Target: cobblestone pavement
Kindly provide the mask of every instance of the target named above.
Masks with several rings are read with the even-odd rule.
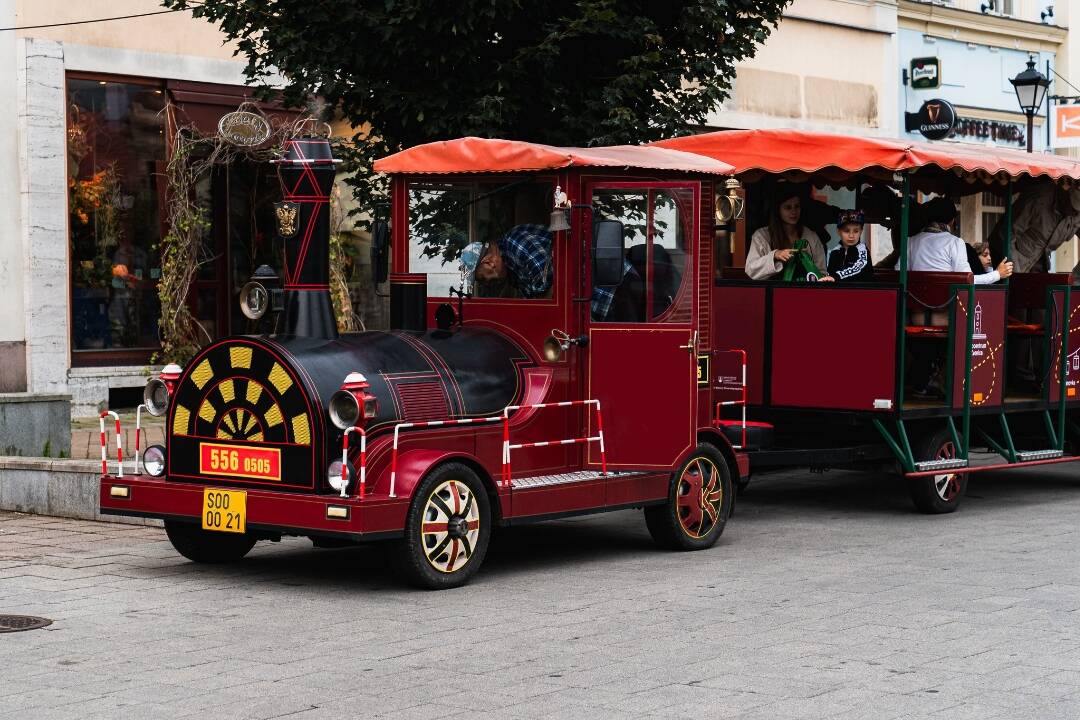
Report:
[[[0,612],[42,615],[56,620],[48,629],[0,635],[0,719],[173,718],[548,717],[901,718],[1080,718],[1080,477],[1073,465],[973,478],[964,507],[953,516],[926,517],[912,513],[901,481],[844,473],[757,479],[717,548],[685,555],[654,550],[638,512],[623,512],[525,527],[499,533],[482,574],[467,588],[437,593],[406,590],[389,573],[378,547],[319,551],[302,539],[260,544],[244,563],[230,567],[196,566],[176,556],[158,529],[0,514]]]

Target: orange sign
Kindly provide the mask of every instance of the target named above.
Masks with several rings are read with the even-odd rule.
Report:
[[[1054,148],[1067,147],[1080,147],[1080,105],[1057,105],[1052,107],[1052,136],[1051,143]]]
[[[223,476],[228,476],[275,481],[281,481],[280,450],[275,448],[266,448],[226,445],[211,443],[200,443],[200,473]]]

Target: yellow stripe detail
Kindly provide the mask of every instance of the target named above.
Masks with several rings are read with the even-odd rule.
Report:
[[[217,432],[217,438],[222,439],[231,439],[229,434],[223,429],[219,429]]]
[[[190,416],[190,411],[184,406],[177,405],[174,416],[173,429],[173,434],[178,435],[185,435],[189,434]]]
[[[252,427],[256,422],[254,414],[250,414],[247,418],[247,421],[244,428],[245,433],[250,431]]]
[[[270,381],[278,391],[279,395],[283,395],[292,385],[292,381],[284,369],[279,364],[275,362],[270,372],[269,377]]]
[[[208,359],[205,359],[199,364],[190,376],[193,383],[201,390],[209,380],[213,377],[214,373]]]
[[[230,348],[230,359],[232,368],[242,368],[247,369],[251,367],[252,351],[251,347],[234,346]]]
[[[234,381],[230,379],[222,382],[218,387],[223,400],[226,404],[231,403],[235,396]]]
[[[310,445],[310,431],[308,418],[307,414],[302,414],[292,418],[293,441],[297,444],[304,445]]]
[[[262,442],[264,439],[263,433],[259,432],[249,438],[247,440],[258,442]]]
[[[199,417],[207,422],[213,422],[216,416],[216,410],[209,400],[205,400],[199,410]]]
[[[258,402],[262,393],[262,387],[254,381],[249,380],[247,385],[246,396],[247,402],[255,406]]]
[[[232,432],[236,432],[236,428],[233,422],[231,415],[226,415],[223,420],[224,425]]]
[[[268,427],[274,427],[283,421],[283,416],[278,406],[274,405],[265,413],[265,418]]]

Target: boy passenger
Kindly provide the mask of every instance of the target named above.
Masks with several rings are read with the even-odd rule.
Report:
[[[873,282],[874,275],[869,253],[861,238],[865,221],[864,213],[860,210],[841,211],[837,220],[837,227],[841,243],[828,254],[826,269],[830,276],[837,281]]]

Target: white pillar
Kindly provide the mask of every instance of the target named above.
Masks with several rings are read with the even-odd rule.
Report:
[[[23,276],[22,247],[20,232],[17,127],[17,80],[14,72],[0,72],[0,168],[4,168],[0,175],[0,307],[4,308],[0,315],[0,392],[24,391],[26,387],[24,309],[22,280]],[[16,62],[16,38],[14,32],[0,32],[0,62],[9,67]],[[0,0],[0,27],[16,26],[16,0]]]
[[[27,391],[43,393],[66,392],[69,363],[69,273],[67,219],[65,84],[63,49],[60,43],[23,38],[17,40],[17,86],[19,195],[26,352]]]

